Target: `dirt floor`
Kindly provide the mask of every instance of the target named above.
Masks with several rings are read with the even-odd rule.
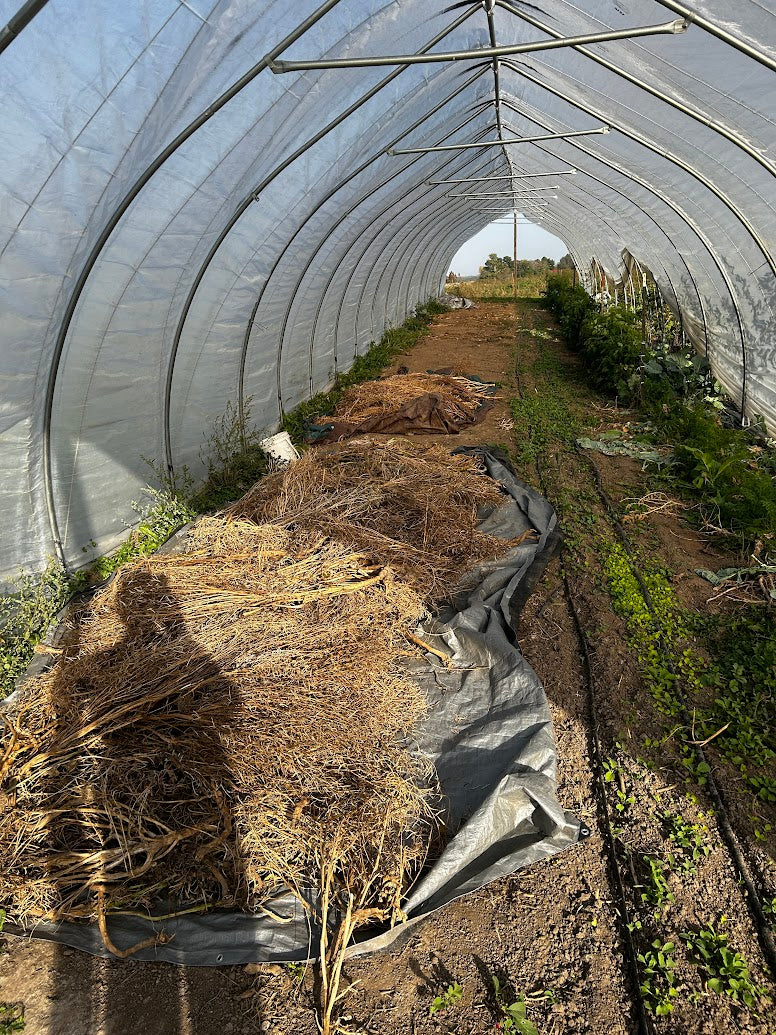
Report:
[[[400,948],[346,964],[343,983],[350,984],[344,1020],[353,1030],[391,1035],[533,1030],[509,1025],[494,996],[494,976],[511,992],[506,1005],[522,994],[527,1016],[542,1035],[625,1035],[639,1031],[638,998],[628,960],[628,918],[635,951],[642,954],[639,982],[659,984],[648,972],[653,940],[674,945],[676,996],[671,1014],[648,1018],[648,1028],[662,1035],[739,1032],[766,1035],[776,1030],[776,1008],[763,996],[751,1011],[707,990],[681,936],[713,922],[747,962],[751,981],[776,996],[741,887],[703,790],[684,779],[677,761],[678,727],[671,728],[644,688],[620,618],[615,615],[601,573],[601,541],[615,535],[597,488],[591,459],[612,502],[646,493],[646,476],[636,460],[538,445],[530,461],[515,438],[510,399],[520,395],[554,406],[543,370],[565,379],[591,434],[622,426],[634,417],[585,389],[548,313],[525,299],[443,314],[416,348],[395,362],[414,371],[448,368],[501,383],[497,399],[484,422],[449,440],[451,445],[498,444],[514,452],[519,476],[546,492],[561,514],[566,540],[564,552],[553,560],[522,614],[518,631],[522,650],[543,681],[555,719],[560,804],[585,822],[593,834],[574,848],[457,901],[410,930]],[[128,961],[96,960],[61,946],[7,937],[0,958],[0,1001],[23,1003],[27,1035],[110,1035],[139,1030],[161,1035],[224,1035],[261,1032],[289,1035],[315,1034],[313,968],[271,966],[195,969]],[[657,515],[626,527],[637,547],[671,571],[672,587],[685,605],[700,609],[727,605],[709,604],[710,586],[694,574],[694,568],[720,568],[731,558],[679,518]],[[719,759],[711,756],[747,860],[761,888],[774,894],[773,844],[755,835],[751,811]],[[671,866],[661,901],[644,902],[644,861],[677,853],[667,834],[666,816],[679,816],[696,830],[701,848],[689,866]],[[432,1013],[432,1004],[457,982],[461,998]],[[589,672],[570,603],[575,607],[591,651]],[[590,707],[596,711],[602,765],[597,761]],[[606,816],[615,827],[616,851],[608,840]]]

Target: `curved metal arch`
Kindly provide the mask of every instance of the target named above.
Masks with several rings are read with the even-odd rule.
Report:
[[[342,301],[344,302],[370,249],[376,247],[381,240],[379,260],[381,266],[376,283],[380,284],[390,266],[397,247],[402,246],[413,233],[419,219],[424,225],[438,219],[440,210],[438,206],[431,208],[427,205],[420,210],[402,221],[391,234],[390,229],[390,220],[368,243],[354,264],[342,293]],[[364,295],[378,267],[376,262],[369,270],[360,287],[356,286],[357,301],[354,307],[354,319],[353,334],[357,347],[358,335],[358,318],[362,310]],[[388,303],[392,296],[390,283],[385,292],[382,327],[389,327],[388,312]],[[378,296],[376,288],[372,293],[370,309],[370,323],[375,326],[375,306]],[[341,304],[335,327],[338,335],[342,309]],[[436,195],[433,200],[441,202],[441,195]],[[386,240],[382,240],[387,231],[389,235]],[[452,160],[464,158],[461,154]],[[472,163],[465,161],[464,168]]]
[[[674,0],[657,0],[657,2],[685,18],[726,43],[772,70],[776,72],[776,62],[761,51],[740,39],[685,5]]]
[[[317,329],[324,304],[332,283],[337,273],[337,268],[333,269],[323,290],[320,295],[311,333],[311,349],[313,349],[317,335]],[[352,267],[343,291],[343,299],[349,289],[353,277],[363,257],[371,246],[377,235],[369,240],[362,250],[361,254]],[[343,256],[342,262],[357,242],[355,238],[350,244]],[[335,332],[335,372],[337,363],[336,346],[336,329]],[[452,157],[449,161],[455,161]]]
[[[681,324],[683,324],[682,309],[674,283],[664,263],[660,259],[659,261],[664,275],[670,287],[673,294],[679,318]],[[614,228],[603,216],[599,216],[600,221],[609,229],[615,239],[619,241],[623,248],[627,247],[619,231]],[[583,207],[581,202],[569,195],[564,196],[570,203],[577,204]],[[603,268],[599,260],[594,258],[600,271],[606,276],[606,272]],[[637,207],[643,212],[639,205]]]
[[[637,208],[645,218],[652,222],[680,258],[696,293],[703,322],[706,352],[708,356],[708,328],[703,299],[694,276],[681,252],[675,248],[669,235],[656,218],[637,201],[630,197],[618,187],[584,169],[579,169],[578,175],[586,176],[598,183],[605,189],[613,192],[621,197],[629,204]],[[621,175],[629,176],[608,160],[598,155],[585,145],[572,142],[574,147]],[[678,299],[678,295],[666,271],[665,271],[675,297],[681,320],[681,305]],[[579,190],[581,186],[575,181],[571,188],[564,188],[564,196],[571,197],[568,191],[572,189]],[[557,157],[544,146],[535,145],[540,150],[551,157]],[[509,107],[514,107],[508,100],[503,102]],[[543,125],[540,121],[536,125]],[[524,116],[523,112],[517,112]]]
[[[173,154],[200,128],[254,79],[266,67],[269,59],[275,57],[302,36],[341,0],[326,0],[319,7],[265,57],[250,69],[175,137],[133,183],[106,223],[84,263],[73,286],[55,342],[45,390],[43,409],[42,461],[44,492],[48,521],[58,560],[66,570],[67,564],[60,533],[54,496],[51,445],[51,425],[54,397],[61,359],[68,332],[79,301],[91,273],[109,239],[123,216],[146,185]]]
[[[287,325],[297,292],[314,259],[342,222],[371,197],[394,182],[399,174],[420,159],[416,158],[383,180],[355,201],[351,207],[337,219],[333,226],[329,227],[311,254],[294,287],[289,296],[278,342],[276,369],[278,406],[281,416],[283,412],[281,373],[282,352]],[[396,205],[399,201],[425,186],[422,180],[413,183],[398,200],[394,197],[378,215],[369,217],[371,224]],[[246,352],[257,312],[262,300],[268,280],[263,286],[255,304],[246,331],[244,342]],[[481,114],[489,102],[475,106],[478,109],[451,132],[456,132]],[[312,388],[313,338],[311,335],[309,363],[310,392]],[[433,188],[426,188],[423,196],[432,192]],[[275,270],[282,256],[279,256],[271,273]]]
[[[571,146],[577,147],[595,160],[599,161],[641,186],[654,195],[675,212],[684,223],[689,226],[702,242],[724,281],[729,293],[735,314],[741,341],[742,363],[741,411],[743,414],[746,402],[747,370],[746,338],[744,324],[735,290],[725,269],[705,234],[691,217],[687,214],[669,197],[631,170],[619,168],[617,164],[609,160],[604,159],[585,145],[581,145],[574,141],[568,141]],[[540,81],[526,76],[531,81],[581,110],[586,110],[577,102],[571,100]],[[535,120],[521,112],[520,114],[541,126],[541,122]],[[521,75],[526,74],[515,66],[514,71]]]
[[[257,313],[263,299],[266,288],[282,258],[282,253],[277,256],[260,290],[249,317],[243,337],[238,376],[238,410],[242,425],[245,416],[244,409],[245,394],[244,390],[245,372],[249,343]],[[311,212],[307,214],[285,246],[284,251],[309,221],[336,193],[362,173],[371,164],[383,156],[385,148],[381,148],[379,152],[365,162],[347,177],[336,185],[327,195],[318,202]],[[478,71],[466,80],[464,84],[440,102],[387,146],[392,146],[408,133],[419,127],[425,120],[438,111],[477,80],[482,73]],[[418,160],[414,159],[356,202],[329,230],[328,234],[333,233],[342,221],[347,218],[362,201]],[[290,311],[294,296],[304,275],[312,262],[312,257],[318,253],[320,244],[312,254],[291,295],[286,320]],[[455,132],[468,123],[464,122],[451,132]],[[435,39],[426,46],[432,46],[439,40]]]
[[[238,408],[241,418],[244,419],[244,383],[248,348],[255,320],[267,287],[283,256],[282,251],[276,258],[258,294],[247,323],[243,338],[238,377]],[[283,249],[284,252],[311,218],[341,189],[362,173],[371,164],[383,156],[385,148],[378,152],[332,189],[301,222]],[[327,231],[327,237],[365,200],[390,182],[398,175],[419,159],[413,159],[356,201]],[[420,119],[407,132],[411,132],[462,92],[482,74],[477,73]],[[291,294],[284,324],[290,313],[295,294],[314,257],[324,242],[321,242],[312,253]],[[477,116],[478,111],[453,130],[455,132]],[[278,382],[278,398],[280,398],[280,387]]]
[[[240,202],[212,245],[192,281],[177,323],[170,352],[165,383],[163,420],[164,432],[165,461],[169,472],[173,472],[170,420],[171,392],[175,364],[185,323],[200,285],[213,259],[236,224],[261,192],[300,157],[373,97],[409,66],[401,66],[389,74],[350,105],[339,115],[310,138],[261,180],[259,184]],[[479,10],[478,3],[463,13],[446,31],[452,31]]]
[[[406,236],[397,242],[393,242],[393,246],[380,277],[381,281],[389,272],[386,293],[386,323],[388,301],[393,298],[393,305],[401,311],[400,299],[402,295],[402,283],[405,276],[416,268],[416,259],[415,254],[418,250],[423,251],[424,242],[427,246],[427,230],[429,226],[440,228],[433,236],[441,236],[447,228],[448,222],[467,212],[467,206],[456,207],[456,212],[446,206],[438,206],[426,213],[417,225],[408,229]],[[394,290],[394,284],[398,273],[398,287]],[[445,215],[450,210],[450,216]]]
[[[0,54],[15,40],[24,29],[47,4],[49,0],[29,0],[12,16],[0,31]]]
[[[722,136],[744,152],[764,168],[772,175],[776,177],[776,164],[750,146],[746,139],[735,131],[707,117],[699,110],[672,97],[667,92],[643,82],[624,69],[599,54],[589,51],[585,46],[575,45],[572,49],[621,78]],[[499,7],[523,21],[555,38],[560,38],[562,34],[530,15],[511,6],[508,0],[496,0]]]
[[[282,414],[281,373],[281,361],[284,337],[297,291],[324,243],[336,230],[361,204],[387,186],[423,156],[419,156],[377,184],[353,203],[327,230],[325,236],[311,252],[291,291],[282,323],[279,337],[277,361],[277,389],[279,409]],[[283,256],[279,254],[260,291],[247,325],[243,343],[244,351],[241,360],[241,374],[238,399],[242,399],[244,391],[244,360],[255,319],[270,280]],[[382,149],[355,172],[335,187],[305,218],[286,245],[286,249],[307,223],[334,194],[358,175],[370,164],[382,157],[386,148]],[[478,72],[431,110],[402,136],[416,128],[466,89],[483,74]],[[446,131],[445,137],[461,129],[478,116],[491,102],[485,101],[476,105],[476,111],[451,131]],[[312,343],[310,353],[310,385],[312,391]],[[414,184],[411,191],[423,184]]]
[[[616,119],[608,119],[610,127],[642,146],[654,154],[681,169],[704,186],[725,205],[746,230],[776,276],[776,260],[761,236],[741,210],[710,180],[703,174],[679,158],[651,143],[644,135],[617,123]],[[560,97],[568,103],[590,115],[599,116],[591,106],[579,100],[572,100],[547,84],[527,73],[522,66],[518,66],[509,61],[502,62],[513,71],[539,86]],[[521,113],[531,121],[535,121],[531,117]]]
[[[385,227],[374,233],[376,222],[387,216],[390,221],[392,211],[399,205],[406,201],[405,216],[410,207],[422,202],[431,195],[438,196],[434,194],[434,188],[427,185],[422,181],[417,181],[410,185],[399,197],[393,197],[377,214],[364,214],[369,221],[368,225],[370,232],[365,251],[369,248]],[[314,324],[313,333],[311,332],[309,354],[310,388],[312,392],[314,341],[315,343]],[[281,333],[280,344],[281,350],[287,327],[287,323],[294,299],[290,298],[288,303]],[[319,305],[316,315],[316,320],[321,308],[324,295],[333,278],[334,273],[329,279],[326,288],[319,301]],[[478,156],[465,161],[464,167],[468,166],[477,161]],[[316,256],[326,242],[324,238],[315,249]],[[338,336],[339,329],[339,313],[335,329],[335,340]],[[343,257],[348,254],[354,241],[345,250]],[[350,215],[359,206],[355,205],[346,215]],[[416,197],[411,199],[411,195],[418,191],[422,192]],[[460,160],[461,155],[457,155],[449,161]],[[308,271],[312,258],[306,267],[304,273]],[[336,367],[336,339],[335,341],[335,369]],[[366,199],[368,195],[359,200],[359,204]],[[338,220],[337,226],[341,225],[342,220]],[[297,284],[297,290],[301,281],[301,277]],[[480,107],[479,115],[484,108]],[[403,225],[408,221],[405,217]],[[481,132],[488,132],[487,128]]]
[[[338,269],[334,269],[320,297],[311,334],[311,342],[313,348],[317,334],[317,328],[324,302]],[[367,240],[358,259],[353,265],[344,288],[342,298],[346,296],[355,273],[364,256],[377,238],[377,233]],[[398,201],[394,200],[376,216],[372,217],[373,222],[387,214]],[[448,158],[438,167],[443,168],[451,163],[462,160],[464,156],[456,155]],[[336,342],[339,336],[339,329],[340,309],[335,326],[335,371],[337,366]],[[340,260],[340,266],[344,261],[351,249],[359,243],[359,239],[355,238],[350,244]],[[472,162],[476,162],[485,156],[481,154],[472,157],[465,161],[463,168],[467,168]],[[413,189],[423,184],[419,182]],[[488,132],[484,128],[481,133]],[[396,231],[401,231],[401,225]],[[384,227],[379,233],[383,232]]]

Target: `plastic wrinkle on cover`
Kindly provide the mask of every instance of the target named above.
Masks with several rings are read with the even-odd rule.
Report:
[[[349,952],[360,955],[390,946],[416,923],[442,906],[498,878],[549,857],[576,843],[586,830],[558,804],[556,793],[556,752],[548,701],[537,675],[520,653],[514,629],[519,611],[559,543],[556,514],[547,501],[515,477],[496,454],[474,446],[460,451],[481,456],[489,474],[502,485],[506,501],[479,523],[482,530],[509,540],[532,528],[538,535],[477,568],[458,592],[456,599],[417,632],[426,642],[452,656],[452,664],[444,665],[432,654],[407,660],[407,668],[428,695],[430,709],[413,733],[410,749],[434,762],[445,799],[449,839],[439,855],[415,883],[403,908],[409,920],[393,929],[368,937],[368,928]],[[154,924],[140,917],[117,914],[109,917],[109,935],[120,950],[163,930],[168,942],[133,954],[132,959],[207,966],[307,959],[319,938],[302,906],[290,893],[267,903],[267,913],[257,915],[231,911],[182,915]],[[97,926],[68,923],[38,925],[28,933],[7,925],[6,933],[27,934],[65,944],[98,956],[110,957]]]

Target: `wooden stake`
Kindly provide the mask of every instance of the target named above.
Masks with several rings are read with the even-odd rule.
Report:
[[[515,207],[513,210],[513,290],[515,303],[517,300],[517,225],[517,211]]]

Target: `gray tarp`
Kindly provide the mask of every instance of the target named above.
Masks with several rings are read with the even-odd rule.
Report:
[[[503,556],[478,568],[453,604],[419,635],[453,657],[449,667],[431,655],[408,663],[413,676],[426,689],[430,711],[414,732],[414,750],[433,760],[446,801],[449,839],[442,852],[415,885],[404,907],[410,923],[488,882],[554,854],[575,843],[587,830],[561,808],[556,798],[555,747],[549,709],[543,687],[517,646],[514,626],[522,604],[558,543],[557,518],[549,503],[518,479],[492,454],[484,450],[462,450],[481,454],[489,472],[504,488],[508,500],[480,523],[483,530],[509,539],[532,527],[539,533],[538,540],[512,548]],[[285,920],[280,924],[269,916],[229,912],[182,916],[156,926],[174,938],[166,944],[137,953],[133,958],[202,966],[305,958],[317,946],[317,932],[310,929],[305,911],[290,894],[269,904],[272,912]],[[94,954],[109,956],[96,925],[38,925],[33,935],[59,941]],[[111,919],[109,934],[118,948],[127,947],[150,935],[152,924],[134,916]],[[405,925],[362,942],[354,951],[367,952],[389,945],[406,929]]]

